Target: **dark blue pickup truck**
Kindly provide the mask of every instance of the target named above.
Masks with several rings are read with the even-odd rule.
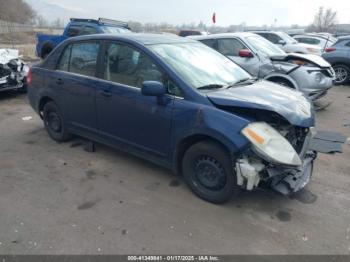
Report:
[[[82,35],[101,34],[105,33],[109,34],[122,33],[127,33],[131,32],[131,31],[127,23],[108,19],[100,18],[98,20],[90,19],[71,18],[62,35],[57,35],[37,34],[37,40],[36,53],[38,57],[44,58],[59,44],[68,38]]]

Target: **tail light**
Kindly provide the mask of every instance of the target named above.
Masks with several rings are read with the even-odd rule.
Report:
[[[329,48],[325,48],[325,52],[330,53],[328,52],[332,52],[336,50],[336,48],[332,47],[327,47]]]
[[[32,68],[30,68],[27,75],[26,80],[27,82],[27,86],[31,86],[32,82]]]

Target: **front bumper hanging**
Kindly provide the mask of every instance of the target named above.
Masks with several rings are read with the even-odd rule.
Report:
[[[313,169],[313,163],[316,157],[316,153],[312,151],[307,152],[303,161],[303,165],[297,169],[290,169],[283,167],[279,167],[267,168],[267,172],[271,178],[271,188],[276,191],[284,195],[288,195],[296,192],[300,190],[306,186],[310,180],[312,175]]]

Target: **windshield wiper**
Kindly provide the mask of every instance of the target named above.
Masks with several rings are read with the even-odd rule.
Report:
[[[207,90],[214,89],[218,89],[223,87],[223,85],[219,84],[207,84],[209,85],[205,85],[197,88],[199,90]]]
[[[233,84],[228,86],[227,88],[230,88],[238,85],[247,84],[252,84],[257,81],[257,78],[246,78],[242,79],[238,81]]]

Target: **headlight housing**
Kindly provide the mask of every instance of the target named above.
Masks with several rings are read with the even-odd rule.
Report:
[[[295,166],[299,166],[303,164],[299,156],[287,139],[282,136],[279,132],[265,122],[254,122],[245,127],[241,132],[253,145],[256,150],[264,159],[273,163]]]

